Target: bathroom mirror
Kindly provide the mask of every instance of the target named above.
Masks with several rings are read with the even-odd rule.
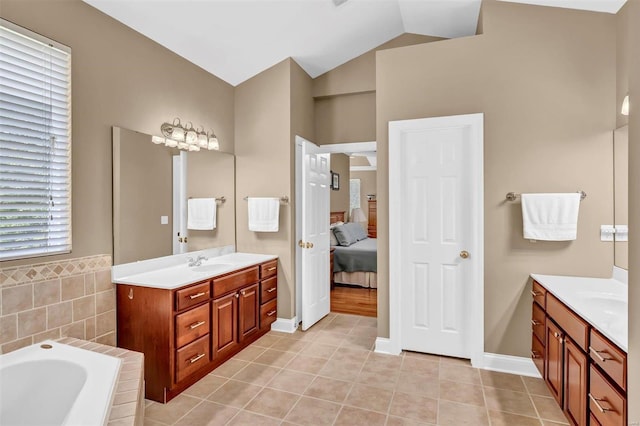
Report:
[[[188,238],[181,246],[186,252],[235,244],[235,159],[232,154],[216,151],[182,152],[182,161],[176,160],[181,154],[179,150],[151,143],[151,135],[113,126],[113,264],[126,263],[175,254],[178,238]],[[217,198],[215,230],[189,230],[178,236],[173,224],[181,205],[185,206],[188,197],[199,198]],[[174,173],[174,161],[186,166],[185,171]],[[174,206],[174,190],[181,202]],[[186,182],[182,187],[184,196],[180,196],[181,178]]]
[[[628,226],[628,126],[624,126],[614,130],[614,223],[617,229],[621,225]],[[616,238],[614,245],[614,260],[615,266],[628,270],[628,241],[619,241],[620,238]]]

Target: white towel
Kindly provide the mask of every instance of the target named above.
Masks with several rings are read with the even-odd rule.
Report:
[[[277,232],[279,229],[279,214],[280,198],[262,198],[250,197],[248,200],[248,227],[250,231],[259,232]]]
[[[188,201],[188,211],[187,228],[193,230],[212,230],[216,228],[216,209],[217,211],[216,199],[212,198],[190,198]]]
[[[547,194],[541,193],[539,194],[521,194],[523,222],[523,235],[525,239],[536,240],[560,241],[577,240],[577,227],[581,193],[553,193]]]

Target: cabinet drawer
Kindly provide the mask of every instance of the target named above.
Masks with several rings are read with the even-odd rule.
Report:
[[[552,294],[547,294],[546,301],[546,307],[547,315],[553,319],[574,341],[584,352],[588,351],[588,345],[589,329],[588,324],[560,302]]]
[[[210,305],[208,303],[192,309],[176,316],[176,347],[179,348],[187,344],[204,335],[209,333],[210,325]]]
[[[277,260],[270,261],[260,265],[260,278],[262,279],[270,277],[277,275],[277,264],[278,260],[276,259]]]
[[[626,372],[627,358],[626,354],[608,341],[601,334],[594,330],[591,330],[589,352],[592,361],[596,364],[615,382],[624,390],[626,390]]]
[[[262,304],[263,304],[277,297],[277,277],[272,277],[261,282],[260,286],[261,292],[261,297],[260,299]]]
[[[227,275],[213,280],[213,289],[214,299],[225,294],[235,291],[244,286],[254,283],[258,281],[259,268],[257,266]]]
[[[192,306],[194,306],[210,298],[210,281],[195,285],[175,291],[175,297],[176,311],[180,311]]]
[[[210,357],[210,339],[208,334],[204,336],[176,351],[176,383],[184,379],[201,368],[208,365]]]
[[[543,378],[545,377],[544,366],[545,347],[536,336],[534,333],[532,336],[532,343],[531,356],[534,363],[537,368],[541,374]]]
[[[589,404],[590,412],[602,426],[622,426],[626,424],[626,405],[624,397],[617,392],[614,388],[593,365],[590,368],[590,381]]]
[[[536,303],[532,303],[532,321],[531,319],[532,326],[532,332],[540,341],[544,345],[546,344],[545,339],[545,324],[546,316],[544,310]]]
[[[533,280],[531,293],[533,297],[533,300],[537,303],[544,309],[546,308],[546,302],[545,304],[546,294],[546,289],[537,282],[538,281]]]
[[[260,312],[260,327],[263,328],[267,327],[277,319],[277,299],[269,302],[265,304],[261,305]]]

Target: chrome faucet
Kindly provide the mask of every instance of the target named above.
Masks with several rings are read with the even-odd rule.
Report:
[[[192,257],[189,257],[188,260],[189,263],[188,264],[189,267],[194,267],[201,266],[202,261],[204,260],[204,261],[208,260],[208,258],[202,255],[199,255],[196,260]]]

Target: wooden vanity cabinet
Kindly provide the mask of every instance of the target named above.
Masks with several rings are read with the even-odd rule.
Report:
[[[117,343],[119,347],[144,353],[145,359],[145,397],[160,402],[167,402],[270,330],[270,324],[276,319],[277,289],[277,259],[176,289],[165,289],[123,284],[117,284]],[[262,319],[262,309],[266,306],[271,314]]]
[[[533,299],[532,322],[532,359],[540,371],[551,393],[562,409],[570,424],[576,425],[619,426],[626,425],[626,354],[534,280],[532,292]],[[540,328],[544,321],[544,336],[540,338]]]

